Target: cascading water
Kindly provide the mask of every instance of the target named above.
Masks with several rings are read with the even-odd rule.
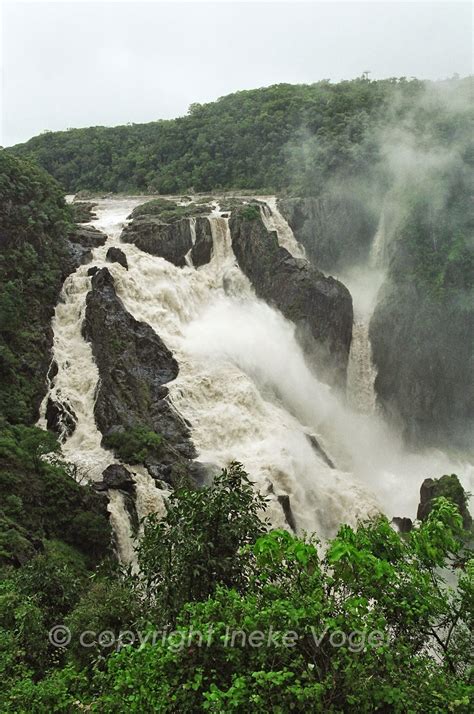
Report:
[[[355,267],[340,277],[350,290],[353,300],[354,318],[351,349],[349,358],[347,378],[347,397],[349,405],[355,410],[365,414],[372,414],[376,408],[376,397],[374,387],[376,372],[372,359],[372,353],[369,335],[370,321],[376,306],[378,292],[383,282],[385,274],[385,229],[384,216],[382,212],[377,230],[372,243],[368,264],[362,267]]]
[[[64,429],[60,435],[64,457],[76,466],[78,477],[82,480],[98,481],[106,467],[116,461],[112,453],[101,447],[101,435],[96,426],[94,415],[95,398],[99,377],[98,370],[93,359],[91,346],[82,336],[82,326],[85,310],[85,300],[91,286],[91,280],[87,273],[90,264],[81,266],[65,281],[52,323],[54,337],[53,344],[53,359],[57,366],[57,373],[49,385],[48,392],[41,407],[39,425],[46,429],[46,407],[49,398],[61,404],[64,410],[73,417],[75,428],[69,437]],[[133,199],[122,202],[101,202],[97,210],[98,218],[92,224],[108,233],[109,238],[104,247],[93,250],[93,260],[96,265],[105,264],[105,255],[109,247],[116,242],[121,232],[125,218],[136,205],[142,203],[144,199]],[[108,508],[120,558],[124,562],[132,562],[134,558],[134,546],[127,510],[121,493],[110,489]],[[138,472],[137,467],[128,467],[134,472],[137,492],[136,506],[139,519],[151,512],[163,509],[163,499],[146,472]]]
[[[176,356],[180,369],[177,379],[168,384],[173,405],[190,422],[199,460],[225,467],[231,459],[243,462],[257,488],[270,495],[268,515],[274,526],[287,526],[277,495],[288,494],[298,530],[316,531],[322,538],[333,534],[341,522],[353,523],[380,507],[389,515],[414,515],[420,482],[425,476],[454,471],[467,472],[438,452],[421,455],[406,454],[401,444],[376,414],[359,414],[345,404],[310,372],[295,337],[294,326],[275,310],[259,300],[235,261],[227,218],[222,217],[216,203],[209,218],[214,241],[211,262],[196,269],[189,264],[181,269],[161,258],[146,254],[133,244],[119,243],[127,257],[128,271],[116,263],[104,263],[108,247],[118,243],[125,217],[142,199],[100,200],[94,225],[108,233],[110,240],[93,254],[94,265],[106,265],[113,275],[117,293],[132,316],[152,326]],[[77,417],[76,432],[63,443],[66,458],[99,474],[105,465],[114,461],[112,454],[102,449],[93,414],[94,398],[98,377],[90,346],[82,339],[80,328],[89,281],[86,267],[81,266],[67,281],[53,323],[55,338],[54,356],[59,368],[50,396],[68,404]],[[152,511],[164,512],[164,496],[143,468],[130,467],[137,483],[136,507],[140,518]],[[111,493],[110,510],[122,560],[132,560],[133,541],[123,500],[118,492]],[[366,316],[373,307],[381,273],[374,272],[370,291],[362,280],[357,298],[356,276],[352,276],[356,304]],[[281,237],[290,228],[281,226],[273,205],[269,227],[277,231],[280,244],[292,246],[291,252],[300,257],[298,242]],[[313,440],[314,436],[338,468],[332,468]]]
[[[304,248],[296,239],[290,226],[278,209],[276,197],[265,197],[265,203],[262,207],[261,212],[262,218],[265,225],[268,230],[275,230],[277,233],[279,245],[287,249],[290,254],[296,258],[305,258],[306,256]]]
[[[244,465],[260,490],[275,493],[269,504],[268,514],[274,525],[285,526],[284,515],[276,496],[288,493],[298,527],[327,535],[332,534],[342,520],[351,521],[376,509],[375,502],[366,489],[348,474],[331,469],[310,443],[307,434],[313,432],[324,411],[322,396],[327,390],[310,375],[294,336],[294,329],[279,313],[257,299],[247,279],[238,268],[232,250],[228,219],[219,216],[217,208],[210,217],[213,240],[212,261],[196,270],[188,267],[178,268],[162,259],[145,254],[133,245],[121,245],[126,252],[129,268],[128,273],[111,264],[118,294],[134,318],[147,322],[157,331],[178,360],[180,371],[176,380],[169,384],[171,401],[192,426],[192,436],[202,461],[224,466],[231,460],[240,460]],[[305,396],[320,402],[320,414],[316,420],[316,411],[302,409]],[[288,359],[293,351],[296,356],[293,370],[288,373]],[[273,364],[272,354],[282,356]],[[301,369],[306,382],[302,389]],[[307,391],[309,385],[312,389],[310,397]]]

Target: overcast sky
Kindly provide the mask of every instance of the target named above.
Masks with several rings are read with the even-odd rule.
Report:
[[[471,3],[441,2],[306,2],[174,3],[156,2],[28,2],[2,0],[2,129],[0,145],[9,146],[49,129],[149,121],[185,114],[190,103],[209,101],[236,90],[264,86],[279,82],[310,83],[326,78],[336,81],[355,77],[369,69],[372,78],[407,76],[435,79],[471,73]]]

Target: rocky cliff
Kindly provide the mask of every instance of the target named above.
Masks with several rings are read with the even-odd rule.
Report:
[[[388,275],[370,325],[373,358],[377,371],[375,386],[380,404],[390,417],[400,422],[406,436],[411,442],[466,447],[470,449],[474,424],[474,372],[473,349],[474,321],[474,254],[472,240],[472,204],[470,183],[465,167],[443,176],[440,171],[429,184],[404,189],[410,194],[396,197],[405,209],[390,238]]]
[[[153,216],[145,215],[134,218],[124,230],[121,237],[124,242],[133,243],[142,250],[152,255],[161,257],[181,268],[185,265],[185,257],[192,247],[191,230],[189,220],[182,219],[172,224],[165,223],[159,218]]]
[[[303,245],[310,261],[319,269],[330,271],[340,271],[357,263],[363,262],[367,259],[371,243],[376,229],[379,216],[366,201],[356,195],[341,193],[329,193],[320,197],[288,198],[278,200],[278,208],[291,227],[297,240]]]
[[[283,314],[297,326],[297,336],[310,360],[318,369],[320,376],[330,382],[341,386],[345,384],[346,372],[352,332],[352,301],[349,292],[343,284],[331,277],[327,277],[305,260],[293,258],[285,248],[279,246],[276,232],[267,230],[262,221],[258,209],[253,215],[247,206],[233,211],[230,222],[233,249],[241,269],[251,281],[258,296],[277,307]]]
[[[158,455],[151,455],[146,465],[156,475],[162,465],[171,466],[171,479],[188,470],[189,460],[197,456],[190,438],[188,426],[173,408],[167,397],[168,391],[166,384],[178,375],[178,365],[171,352],[148,324],[137,321],[129,314],[116,294],[112,276],[106,268],[102,268],[92,277],[92,288],[87,297],[85,318],[83,328],[84,336],[91,342],[93,354],[99,370],[100,381],[94,412],[97,425],[106,439],[113,434],[124,434],[133,429],[147,429],[162,436],[163,440]]]

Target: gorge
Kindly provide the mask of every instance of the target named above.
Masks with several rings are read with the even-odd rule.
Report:
[[[349,82],[275,86],[236,93],[205,105],[192,105],[186,117],[140,124],[49,132],[0,152],[0,659],[2,712],[233,712],[252,714],[383,712],[389,714],[471,712],[470,662],[474,576],[469,498],[474,486],[473,428],[474,424],[472,170],[468,78],[432,83],[402,78],[373,81],[365,76]]]
[[[53,359],[58,367],[42,406],[42,425],[49,399],[75,422],[71,436],[59,428],[63,452],[84,477],[99,482],[104,468],[118,462],[112,451],[103,447],[107,432],[146,425],[169,441],[169,457],[159,459],[175,467],[184,460],[191,479],[207,477],[233,460],[240,461],[252,476],[257,488],[269,496],[268,514],[274,527],[289,527],[280,503],[287,497],[297,532],[316,532],[323,537],[333,537],[341,522],[354,523],[380,509],[389,516],[415,516],[420,474],[459,472],[466,490],[471,488],[474,467],[434,450],[411,452],[375,409],[375,369],[372,365],[368,326],[382,280],[381,243],[384,239],[382,219],[375,233],[367,265],[346,276],[356,311],[350,353],[343,332],[336,336],[336,350],[347,349],[348,379],[347,401],[342,390],[323,382],[319,376],[323,360],[298,337],[297,322],[286,321],[281,312],[259,298],[238,264],[257,266],[268,258],[251,254],[247,241],[239,246],[242,227],[265,234],[262,250],[270,249],[272,236],[289,252],[284,261],[296,261],[298,271],[307,270],[303,251],[272,198],[235,199],[232,212],[220,210],[218,197],[207,204],[208,216],[183,218],[169,225],[168,241],[171,246],[187,224],[195,241],[196,220],[208,223],[213,246],[207,262],[195,269],[191,258],[181,267],[128,241],[128,229],[122,232],[133,209],[141,206],[141,226],[147,219],[145,198],[96,199],[94,227],[108,235],[107,241],[93,250],[91,262],[81,266],[67,279],[53,321],[54,338]],[[164,377],[163,406],[175,416],[166,416],[161,406],[156,418],[150,415],[145,397],[126,395],[140,391],[131,371],[138,368],[141,388],[154,389],[158,375],[170,361],[155,345],[143,358],[131,355],[120,367],[121,354],[136,340],[143,343],[145,326],[172,354],[176,364]],[[139,520],[151,512],[162,512],[171,482],[152,466],[124,464],[135,482],[135,508]],[[133,536],[124,491],[109,489],[111,520],[122,560],[133,560]],[[116,400],[113,416],[105,420],[97,416],[98,385]],[[96,329],[85,328],[103,302],[110,327],[104,322]],[[127,267],[107,260],[108,251],[119,247],[126,257]],[[193,206],[190,199],[168,198],[169,206]],[[125,323],[106,295],[108,290],[127,316]],[[352,307],[333,307],[352,321]],[[298,277],[295,290],[306,290]],[[188,437],[175,424],[183,424]],[[193,443],[183,447],[183,437]],[[257,286],[265,285],[259,274]],[[175,426],[166,427],[171,417]]]

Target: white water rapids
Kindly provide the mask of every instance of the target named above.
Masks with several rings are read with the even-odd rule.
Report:
[[[102,449],[93,413],[98,376],[90,345],[82,338],[81,331],[86,296],[91,284],[86,272],[91,265],[107,266],[114,278],[116,289],[127,310],[137,319],[149,323],[173,352],[180,367],[178,378],[169,384],[171,401],[190,423],[199,461],[225,466],[232,460],[241,461],[258,489],[272,493],[267,515],[275,526],[287,526],[276,495],[288,493],[298,531],[316,531],[322,538],[333,535],[341,522],[352,523],[381,509],[389,515],[415,516],[419,486],[425,477],[454,472],[466,474],[464,465],[453,463],[442,453],[409,454],[372,408],[355,411],[316,378],[308,368],[296,339],[294,327],[278,312],[259,300],[237,264],[232,250],[228,219],[220,217],[217,205],[210,218],[214,244],[211,262],[197,269],[189,265],[181,269],[118,239],[127,216],[144,198],[98,200],[96,227],[110,236],[105,246],[94,250],[92,263],[81,267],[67,279],[54,318],[54,357],[59,368],[50,390],[51,397],[67,405],[77,417],[76,430],[63,444],[64,457],[76,464],[80,473],[98,480],[104,468],[115,460],[111,452]],[[122,561],[133,560],[133,544],[122,494],[109,491],[111,519]],[[137,483],[137,511],[140,518],[152,511],[163,512],[165,492],[158,490],[144,468],[129,467]],[[279,242],[299,258],[304,255],[275,204],[269,202],[265,215],[266,225],[278,231]],[[373,400],[373,372],[369,353],[360,370],[352,368],[353,390],[363,381],[366,401]],[[127,257],[129,271],[118,264],[104,261],[108,247],[118,244]],[[331,468],[312,445],[307,435],[315,435],[337,467]]]

